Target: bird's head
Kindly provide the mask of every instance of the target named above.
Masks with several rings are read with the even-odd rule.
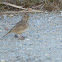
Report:
[[[25,14],[22,19],[21,21],[24,25],[25,24],[27,23],[30,16],[26,14]]]
[[[25,20],[29,20],[27,19],[31,16],[27,15],[24,15],[23,19],[24,18]]]

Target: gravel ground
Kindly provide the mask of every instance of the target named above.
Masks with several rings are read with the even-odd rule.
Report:
[[[38,13],[34,14],[30,14],[30,16],[29,21],[28,19],[30,25],[29,26],[28,30],[24,33],[21,35],[28,37],[23,40],[18,40],[18,38],[15,38],[14,35],[16,34],[12,33],[11,33],[6,36],[1,40],[0,41],[0,61],[2,62],[6,61],[4,62],[62,62],[62,14],[46,13]],[[4,15],[3,14],[4,18],[0,18],[0,38],[2,38],[2,36],[6,34],[14,25],[22,19],[22,15],[15,15],[12,17],[11,17],[8,15]]]

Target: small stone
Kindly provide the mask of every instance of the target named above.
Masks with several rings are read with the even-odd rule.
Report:
[[[50,54],[45,54],[45,56],[50,56]]]
[[[8,28],[5,28],[5,30],[8,30]]]
[[[15,15],[10,14],[9,17],[13,17]]]
[[[27,38],[26,38],[25,40],[31,40]]]

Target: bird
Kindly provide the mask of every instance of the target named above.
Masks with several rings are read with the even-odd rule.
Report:
[[[28,20],[30,16],[26,14],[22,17],[22,20],[17,23],[16,24],[9,32],[2,37],[2,38],[9,34],[10,33],[20,34],[24,33],[27,29],[29,25]]]

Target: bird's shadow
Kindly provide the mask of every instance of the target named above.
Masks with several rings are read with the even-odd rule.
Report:
[[[6,36],[0,39],[1,40],[11,40],[15,39],[20,40],[26,40],[24,39],[28,37],[24,36],[18,37],[21,36],[13,33],[11,33]]]

